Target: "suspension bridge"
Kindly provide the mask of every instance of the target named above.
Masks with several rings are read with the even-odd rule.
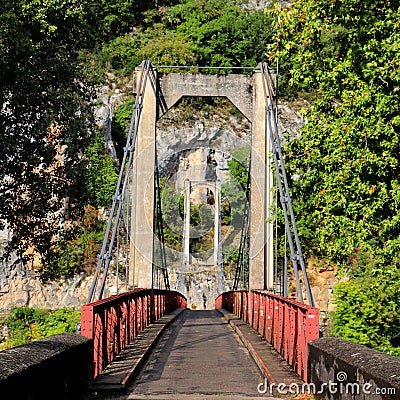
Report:
[[[265,62],[244,72],[244,68],[229,74],[202,74],[200,67],[156,67],[146,60],[135,72],[136,99],[121,165],[121,169],[94,278],[86,304],[82,308],[81,335],[60,335],[18,348],[0,358],[2,374],[0,389],[12,398],[30,399],[79,398],[78,394],[90,385],[93,398],[114,399],[178,399],[219,398],[222,394],[234,400],[304,393],[304,389],[331,399],[351,398],[331,393],[324,385],[328,381],[337,384],[345,382],[343,372],[349,382],[368,382],[373,387],[400,387],[399,363],[392,357],[337,338],[320,338],[319,311],[315,308],[298,234],[288,184],[278,126],[276,73]],[[218,179],[199,181],[187,177],[181,190],[183,209],[181,228],[182,245],[177,264],[173,269],[168,260],[165,241],[160,162],[156,144],[157,123],[181,98],[190,97],[226,97],[251,122],[251,144],[248,185],[245,189],[243,218],[238,236],[238,259],[232,280],[227,279],[223,261],[223,245],[221,229],[221,183]],[[190,246],[193,230],[190,223],[191,193],[198,186],[204,187],[212,199],[213,219],[211,224],[214,240],[207,272],[215,297],[207,301],[203,310],[187,308],[191,290],[187,280],[194,267]],[[126,291],[107,297],[107,278],[112,268],[121,264],[126,271]],[[273,222],[278,202],[283,216],[284,240],[289,253],[278,265],[277,250],[278,234]],[[25,358],[21,368],[13,368],[13,357]]]
[[[186,275],[191,263],[190,244],[191,235],[190,222],[191,193],[197,185],[205,187],[213,195],[214,211],[214,241],[213,262],[216,291],[220,296],[215,301],[215,308],[234,312],[255,326],[272,341],[277,329],[281,329],[279,340],[286,341],[284,355],[302,378],[306,379],[306,342],[318,337],[318,313],[314,306],[311,290],[309,286],[292,208],[277,122],[277,77],[264,62],[248,74],[207,75],[203,74],[160,73],[150,62],[144,62],[136,74],[137,96],[125,150],[119,183],[115,194],[109,221],[87,306],[83,307],[82,334],[94,338],[96,345],[95,375],[98,388],[123,386],[126,375],[117,373],[112,367],[103,369],[135,335],[134,321],[128,316],[137,314],[138,308],[146,315],[143,326],[165,313],[163,309],[170,312],[170,305],[158,305],[160,301],[166,301],[172,295],[177,309],[186,307],[187,288]],[[186,177],[183,190],[184,202],[181,262],[176,274],[175,285],[170,284],[171,272],[166,260],[158,156],[156,146],[156,122],[184,96],[226,96],[252,123],[252,145],[239,245],[239,255],[233,282],[230,287],[226,283],[222,255],[221,224],[221,185],[218,180],[197,182]],[[130,232],[130,255],[123,258],[130,260],[128,275],[132,286],[151,289],[149,298],[140,291],[113,299],[102,301],[106,279],[119,230],[120,215],[123,210],[132,176],[136,191],[130,201],[132,226],[127,228]],[[274,190],[277,186],[285,221],[285,236],[289,245],[296,286],[296,302],[288,299],[289,276],[287,263],[278,271],[274,254],[276,247],[273,225],[271,221]],[[201,320],[205,330],[200,336],[206,338],[216,334],[219,318],[216,312],[203,314]],[[198,312],[185,311],[182,332],[186,324],[196,326]],[[293,312],[303,335],[300,340],[294,319],[289,332],[283,329],[289,318],[285,313]],[[98,305],[110,301],[119,303],[96,312],[92,301],[97,292]],[[199,348],[194,356],[210,360],[215,348],[210,351]],[[219,384],[207,380],[208,390],[219,390]],[[159,248],[160,260],[155,260],[155,247]],[[111,331],[105,343],[103,331]],[[219,327],[225,336],[229,331],[225,328]],[[235,363],[232,359],[228,364],[231,370]],[[271,379],[268,367],[263,370]],[[232,289],[231,294],[224,294],[226,290]],[[282,314],[278,317],[276,306]],[[225,357],[222,351],[218,359]],[[304,295],[308,303],[304,305]],[[278,342],[276,348],[283,347]],[[255,393],[257,385],[252,385]],[[161,273],[162,279],[156,279]],[[166,292],[157,292],[163,288]],[[203,343],[208,345],[208,338]],[[251,290],[246,292],[237,289]],[[240,293],[239,297],[231,296]]]

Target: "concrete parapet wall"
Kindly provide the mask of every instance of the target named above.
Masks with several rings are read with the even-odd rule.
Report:
[[[313,390],[323,399],[334,400],[356,399],[369,400],[391,400],[400,399],[400,358],[383,353],[349,341],[338,338],[321,338],[308,343],[308,378]]]
[[[87,386],[93,359],[93,344],[91,339],[73,333],[65,333],[6,350],[0,352],[0,398],[17,400],[53,400],[57,399],[70,400],[76,400],[80,399]]]

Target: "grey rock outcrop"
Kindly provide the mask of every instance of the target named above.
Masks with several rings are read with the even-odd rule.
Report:
[[[208,179],[218,179],[223,183],[229,179],[228,162],[237,148],[249,148],[251,141],[251,126],[247,119],[235,110],[225,101],[218,106],[200,110],[196,113],[185,116],[185,111],[177,107],[169,111],[158,123],[156,141],[159,165],[162,172],[174,175],[176,191],[181,189],[186,178],[191,175],[191,179],[203,180]],[[6,259],[0,260],[0,308],[8,309],[13,306],[27,306],[45,308],[80,307],[86,300],[93,277],[82,274],[47,284],[42,284],[33,268],[24,264],[17,255],[12,254]],[[110,155],[117,157],[111,135],[112,121],[116,109],[126,97],[124,90],[119,90],[115,83],[115,77],[109,76],[109,84],[100,89],[95,115],[97,123],[103,129],[104,137]],[[188,284],[189,301],[193,308],[212,308],[212,300],[215,296],[214,273],[211,267],[195,260]],[[288,103],[282,102],[279,108],[280,117],[279,124],[281,132],[287,132],[289,138],[297,136],[306,120]],[[176,273],[180,263],[179,256],[169,249],[172,268],[171,283],[176,282]],[[117,286],[117,278],[111,275],[106,295],[114,294]],[[7,240],[7,232],[1,232],[0,239],[4,244]],[[226,282],[226,289],[230,288],[229,278]],[[125,290],[120,286],[119,290]]]
[[[78,308],[85,304],[94,275],[86,275],[82,273],[69,278],[63,279],[45,284],[42,283],[35,272],[30,270],[25,270],[24,274],[20,274],[20,270],[14,269],[9,274],[6,285],[2,286],[0,294],[0,309],[7,310],[15,306],[24,306],[49,309],[54,309],[66,307],[73,308]],[[106,296],[110,296],[116,293],[117,278],[112,273],[107,281]],[[124,292],[126,289],[125,285],[120,285],[119,290]]]

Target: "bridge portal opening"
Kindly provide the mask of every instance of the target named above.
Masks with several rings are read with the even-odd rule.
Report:
[[[250,148],[251,155],[250,172],[251,183],[249,192],[250,206],[248,211],[249,219],[249,276],[248,280],[250,289],[273,289],[273,225],[271,217],[273,180],[270,165],[271,144],[268,132],[266,109],[267,99],[265,93],[261,68],[254,70],[252,76],[243,74],[211,75],[196,73],[159,73],[156,68],[148,68],[148,62],[136,70],[136,86],[140,101],[136,106],[135,112],[142,116],[135,132],[137,136],[137,144],[132,169],[132,209],[129,260],[129,282],[132,287],[154,287],[154,262],[157,249],[154,231],[155,214],[153,205],[157,199],[155,177],[163,160],[178,159],[177,155],[190,154],[200,156],[193,150],[208,148],[213,152],[207,155],[209,162],[205,164],[205,172],[209,176],[219,158],[223,160],[228,152],[223,149],[224,138],[217,135],[224,131],[215,123],[215,111],[202,109],[203,114],[202,118],[193,118],[199,111],[179,112],[180,121],[192,121],[192,129],[184,129],[181,148],[172,146],[174,136],[179,136],[178,127],[170,128],[167,137],[166,153],[171,152],[176,155],[172,157],[166,156],[157,140],[161,120],[174,119],[174,114],[170,112],[181,99],[202,97],[214,102],[213,98],[224,98],[232,102],[229,106],[234,114],[238,110],[245,116],[241,119],[251,133]],[[203,296],[209,286],[205,285],[204,289],[194,285],[193,307],[211,307],[215,296],[208,293]],[[186,288],[184,294],[188,296],[185,276],[183,272],[178,275],[181,280],[176,286]],[[218,293],[230,287],[221,286],[221,280],[217,279],[213,290]],[[208,131],[202,119],[207,114],[212,125]],[[172,267],[165,262],[162,271],[165,283],[167,281],[165,272]],[[225,123],[230,122],[229,111],[223,118]],[[142,89],[147,76],[147,91]],[[174,171],[172,163],[167,170]],[[237,133],[237,123],[232,131]],[[172,278],[169,287],[174,287]],[[187,164],[187,159],[183,158],[182,162]],[[240,147],[236,142],[235,150]],[[245,138],[239,138],[241,144]]]
[[[234,281],[245,207],[247,199],[246,191],[250,158],[251,134],[251,122],[225,97],[184,97],[158,120],[156,127],[156,155],[160,184],[166,257],[171,288],[181,292],[188,298],[188,307],[195,309],[213,309],[215,299],[221,292],[232,289]],[[154,235],[154,284],[162,286],[161,255],[159,251],[158,238]]]

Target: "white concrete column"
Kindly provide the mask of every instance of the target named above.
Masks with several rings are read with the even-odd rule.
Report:
[[[221,259],[220,249],[221,235],[221,230],[220,213],[221,209],[220,186],[220,180],[216,180],[214,188],[214,265],[219,266]]]
[[[265,204],[264,208],[265,216],[265,230],[264,237],[265,245],[264,249],[265,281],[265,288],[272,291],[274,290],[274,229],[273,218],[275,205],[274,202],[274,185],[273,172],[272,168],[274,164],[272,152],[272,147],[270,137],[270,129],[267,125],[266,134],[267,138],[266,141],[266,154],[265,177]]]
[[[184,269],[182,272],[188,269],[188,267],[190,264],[190,204],[191,184],[189,179],[185,179],[184,198],[184,221],[183,244],[183,265]]]
[[[182,293],[186,293],[185,280],[185,272],[189,270],[190,262],[190,205],[191,183],[189,179],[185,179],[184,186],[184,214],[183,227],[182,250],[182,257],[180,270],[177,277],[177,290]]]

